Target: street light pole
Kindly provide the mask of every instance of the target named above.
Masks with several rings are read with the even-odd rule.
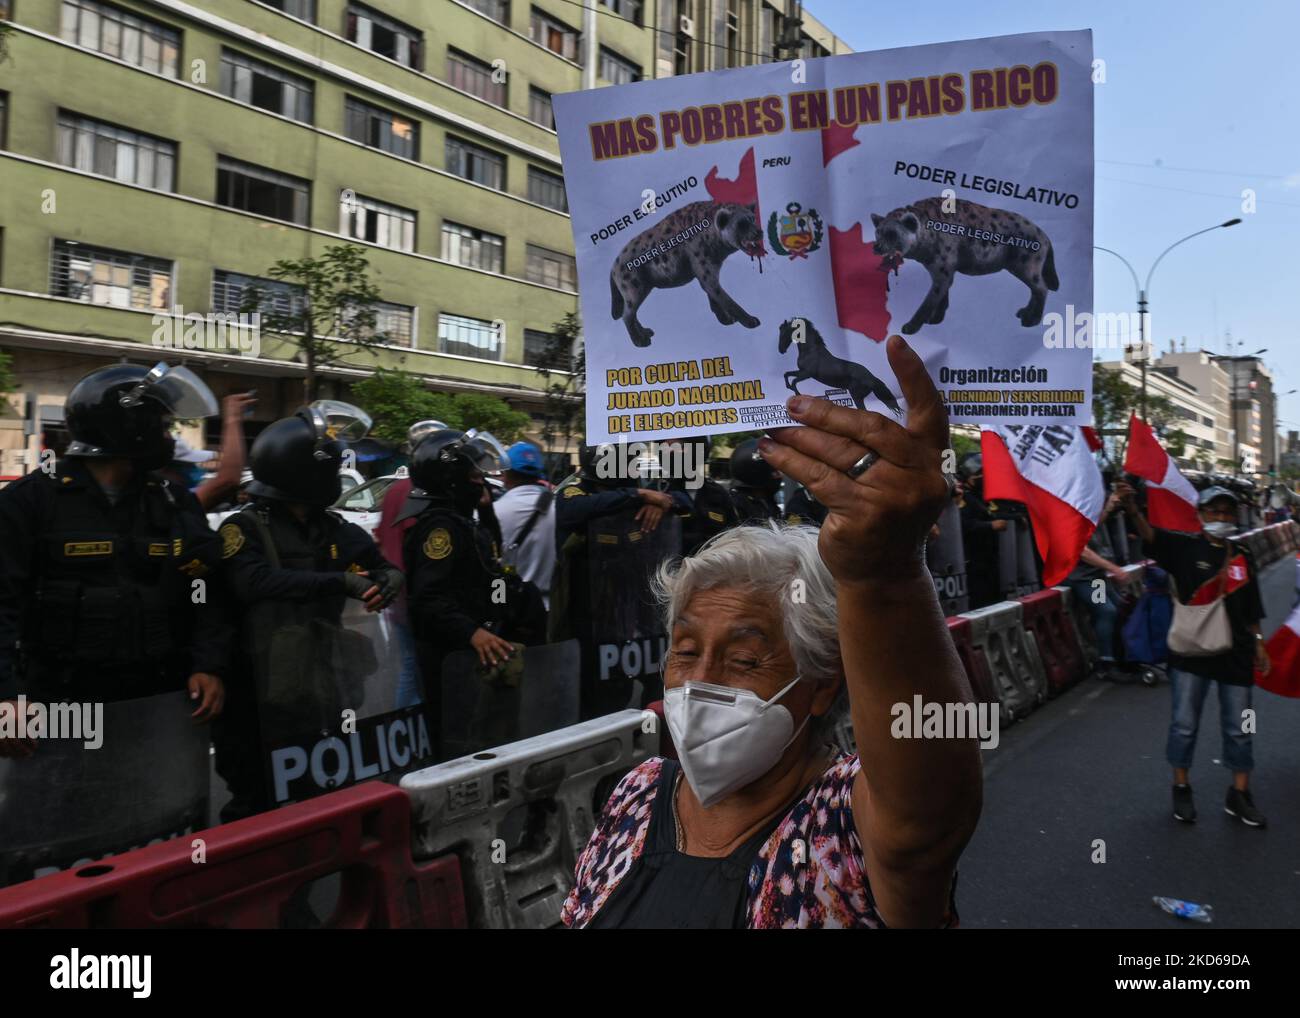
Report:
[[[1234,218],[1223,223],[1194,232],[1169,245],[1155,260],[1147,274],[1144,285],[1139,283],[1137,274],[1132,265],[1122,255],[1111,249],[1095,245],[1095,249],[1111,254],[1118,258],[1129,271],[1133,279],[1137,296],[1137,308],[1139,319],[1139,340],[1141,353],[1140,368],[1141,374],[1140,397],[1140,418],[1145,422],[1147,418],[1147,368],[1148,356],[1146,348],[1146,327],[1149,304],[1148,295],[1152,276],[1156,268],[1166,255],[1176,247],[1195,237],[1219,228],[1226,228],[1241,223],[1241,218]]]

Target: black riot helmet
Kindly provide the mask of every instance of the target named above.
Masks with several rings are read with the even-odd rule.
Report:
[[[774,494],[781,487],[782,475],[762,458],[758,451],[758,439],[749,439],[737,446],[732,454],[730,462],[730,472],[734,482],[740,485],[759,489],[769,494]]]
[[[65,454],[70,457],[133,460],[144,470],[160,469],[173,458],[174,440],[170,433],[172,419],[191,419],[213,416],[219,411],[216,398],[206,384],[186,367],[170,367],[163,361],[149,369],[137,365],[119,364],[96,369],[77,382],[66,399],[65,420],[72,439]]]
[[[369,430],[370,418],[358,408],[338,401],[320,400],[298,410],[294,415],[271,424],[254,441],[248,457],[254,480],[246,488],[251,497],[299,503],[323,509],[337,501],[343,491],[339,472],[343,464],[345,441],[358,441]]]
[[[467,516],[477,505],[484,491],[484,475],[500,473],[507,465],[505,451],[491,433],[472,430],[466,432],[445,428],[426,433],[419,440],[412,455],[409,471],[413,486],[434,501],[449,504]]]

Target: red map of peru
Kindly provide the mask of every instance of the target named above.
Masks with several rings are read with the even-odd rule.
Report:
[[[882,342],[889,334],[890,317],[887,308],[889,266],[872,249],[871,242],[863,238],[862,223],[856,223],[843,231],[831,225],[829,232],[832,273],[839,326],[857,332],[877,342]],[[754,151],[752,146],[741,159],[736,177],[732,179],[721,177],[717,165],[706,174],[705,187],[711,198],[720,203],[759,204]],[[860,144],[854,136],[854,127],[833,126],[822,131],[823,166],[836,156]],[[761,227],[764,219],[759,208],[757,220]]]

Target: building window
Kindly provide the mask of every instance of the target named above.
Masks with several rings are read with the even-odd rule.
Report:
[[[379,55],[418,70],[422,65],[422,33],[412,27],[359,4],[348,4],[346,15],[346,39]]]
[[[638,26],[642,26],[642,20],[644,4],[644,0],[600,0],[601,4],[620,16]]]
[[[504,80],[498,81],[494,79],[494,67],[464,53],[449,49],[447,56],[447,80],[451,86],[498,106],[507,106],[508,82]]]
[[[307,181],[223,156],[218,156],[217,203],[224,206],[301,225],[307,225],[309,204],[309,185]]]
[[[345,134],[351,139],[365,145],[411,160],[418,160],[419,125],[413,120],[363,102],[348,96],[345,101]]]
[[[529,91],[529,115],[530,119],[542,126],[552,130],[556,129],[555,124],[551,94],[545,90],[532,86]]]
[[[738,7],[738,0],[727,0],[727,7],[725,15],[725,28],[726,66],[732,68],[741,66],[740,41],[740,17]]]
[[[412,252],[415,246],[416,213],[411,210],[387,204],[356,194],[345,192],[340,201],[340,232],[350,237],[400,251]]]
[[[163,310],[171,307],[172,265],[170,261],[123,252],[86,246],[79,243],[55,240],[51,268],[51,291],[53,295],[89,303],[146,310]]]
[[[411,347],[415,345],[415,307],[377,301],[370,306],[375,315],[373,327],[362,331],[362,338],[392,345]]]
[[[461,0],[468,6],[503,25],[509,25],[509,0]]]
[[[502,359],[502,331],[492,322],[451,314],[440,314],[438,326],[438,352],[498,361]]]
[[[316,0],[260,0],[264,3],[296,18],[315,24],[316,20]]]
[[[543,331],[525,329],[524,334],[523,364],[541,369],[567,371],[572,369],[572,349],[570,344],[562,348],[557,344],[557,338],[554,334]]]
[[[458,264],[500,274],[504,267],[504,237],[445,220],[442,227],[442,259]]]
[[[505,190],[505,157],[448,134],[446,140],[446,171],[496,190]]]
[[[529,244],[527,250],[526,277],[529,281],[576,292],[575,257]]]
[[[601,47],[599,53],[598,73],[600,77],[612,84],[619,85],[641,80],[641,68],[605,47]]]
[[[529,200],[561,212],[567,212],[568,210],[564,181],[561,176],[529,166],[528,175],[528,196]]]
[[[220,72],[220,89],[223,94],[240,102],[251,105],[306,123],[311,123],[313,114],[313,83],[309,80],[223,47]]]
[[[7,144],[7,126],[8,92],[0,92],[0,149],[4,149]]]
[[[569,60],[577,60],[580,33],[534,7],[531,11],[530,26],[530,36],[533,41]]]
[[[61,19],[61,37],[66,41],[122,60],[145,69],[174,78],[178,76],[180,45],[180,33],[164,25],[93,0],[64,0]]]
[[[255,291],[258,297],[257,310],[262,313],[289,316],[299,316],[304,310],[304,296],[302,288],[294,284],[222,270],[215,270],[213,276],[211,310],[216,313],[241,314],[245,303]]]
[[[59,163],[83,171],[158,190],[173,191],[176,148],[174,143],[60,110],[58,117],[58,136],[57,155]]]

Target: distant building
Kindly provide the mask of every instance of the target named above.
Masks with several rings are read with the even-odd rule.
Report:
[[[1174,459],[1182,468],[1210,470],[1218,468],[1215,462],[1219,455],[1218,434],[1218,418],[1214,406],[1202,396],[1195,386],[1169,372],[1156,369],[1147,371],[1146,384],[1148,393],[1168,399],[1178,419],[1175,425],[1186,437],[1183,455]],[[1128,361],[1102,361],[1100,367],[1108,371],[1117,372],[1123,381],[1137,389],[1142,385],[1140,366]]]
[[[1221,469],[1234,458],[1234,429],[1231,399],[1231,376],[1215,359],[1213,355],[1203,350],[1164,353],[1152,363],[1153,370],[1192,386],[1209,408],[1214,427],[1212,462],[1214,469]]]

